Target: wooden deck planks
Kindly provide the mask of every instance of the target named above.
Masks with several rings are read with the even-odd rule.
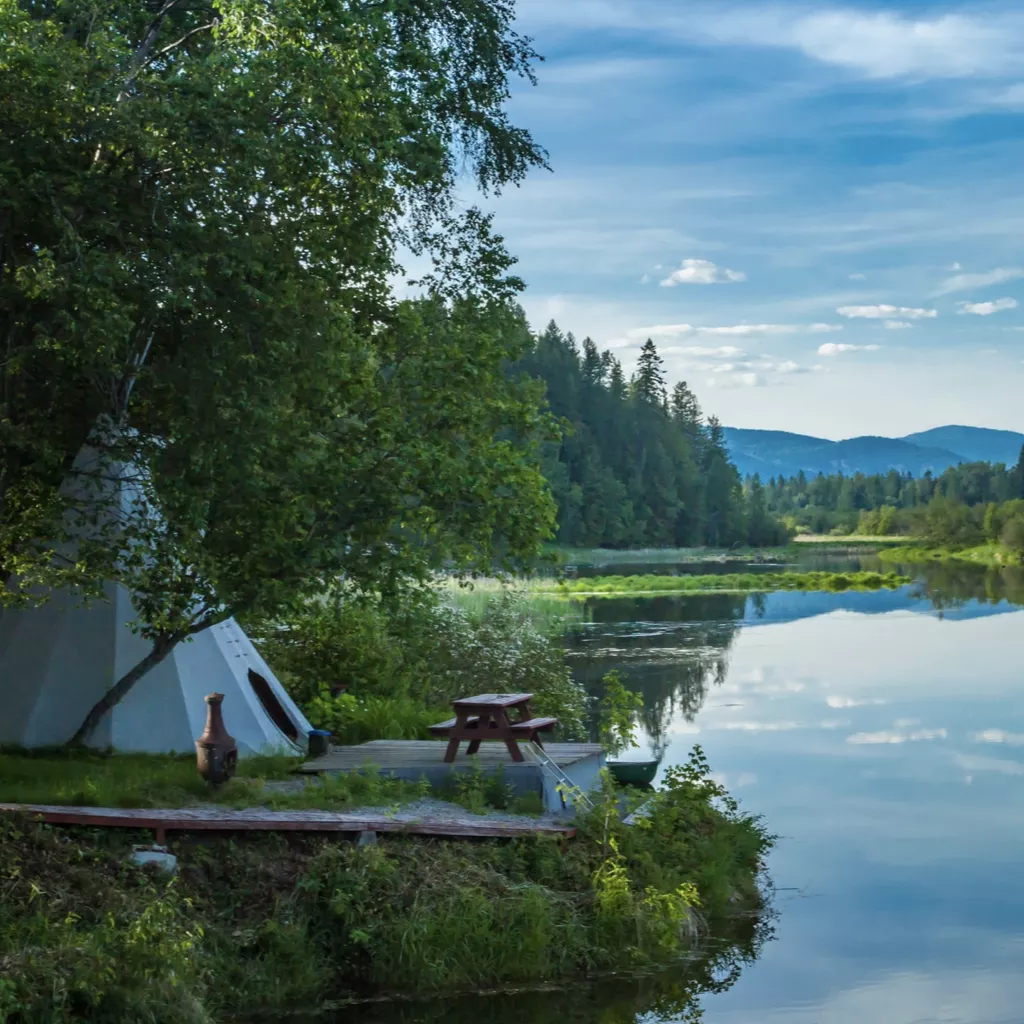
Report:
[[[485,816],[451,814],[422,817],[403,817],[400,810],[394,814],[373,814],[362,812],[335,812],[315,810],[274,811],[262,808],[235,809],[208,806],[176,809],[134,809],[13,804],[5,803],[0,805],[1,813],[28,813],[52,824],[154,830],[160,843],[167,831],[294,831],[340,833],[376,832],[463,838],[511,838],[534,834],[552,834],[570,838],[576,834],[575,827],[542,820],[533,822],[489,821]]]
[[[338,771],[356,771],[371,763],[383,771],[398,769],[423,769],[444,767],[445,741],[400,741],[378,740],[355,746],[333,746],[326,755],[301,765],[298,770],[307,773]],[[545,750],[560,768],[594,756],[600,756],[603,750],[600,744],[566,743],[545,743]],[[475,758],[483,769],[496,768],[500,763],[507,770],[537,771],[534,765],[513,763],[503,744],[483,743]],[[453,765],[469,764],[472,760],[464,751],[460,751]]]

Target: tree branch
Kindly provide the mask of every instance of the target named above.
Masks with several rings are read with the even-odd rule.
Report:
[[[155,60],[178,47],[194,36],[201,32],[209,30],[215,27],[222,20],[218,17],[210,22],[195,28],[186,33],[176,41],[162,48],[151,56],[147,58],[146,63]]]

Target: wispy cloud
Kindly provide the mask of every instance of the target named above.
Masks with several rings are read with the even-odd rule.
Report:
[[[880,350],[881,346],[876,344],[862,345],[839,343],[823,343],[818,350],[818,354],[825,356],[834,356],[849,352],[864,351],[872,352]]]
[[[972,737],[976,742],[980,742],[994,744],[1003,744],[1015,746],[1024,746],[1024,734],[1016,734],[993,728],[974,733]]]
[[[809,11],[796,5],[766,4],[741,13],[731,6],[718,17],[696,22],[721,42],[797,49],[814,60],[852,70],[870,78],[957,78],[981,74],[990,75],[1012,67],[1019,54],[1019,36],[987,18],[973,18],[958,14],[946,14],[931,18],[913,18],[894,13],[841,9]]]
[[[885,700],[880,698],[864,699],[853,698],[842,696],[829,696],[826,701],[827,705],[831,708],[840,709],[857,707],[871,705],[882,705],[887,704]]]
[[[689,258],[682,261],[681,267],[660,282],[663,287],[671,287],[681,284],[689,284],[704,285],[741,282],[747,279],[745,273],[727,268],[721,268],[709,260]]]
[[[997,268],[987,272],[977,273],[963,273],[955,275],[945,280],[936,291],[936,295],[941,295],[999,284],[1024,277],[1024,268],[1015,267]]]
[[[899,330],[912,328],[914,325],[906,321],[898,320],[888,320],[884,322],[884,327],[889,330]]]
[[[838,307],[837,313],[842,316],[853,319],[921,319],[937,317],[938,313],[936,309],[901,307],[885,304],[877,305],[855,305]]]
[[[999,312],[1017,308],[1018,304],[1017,300],[1008,297],[991,301],[979,302],[960,302],[959,314],[970,314],[982,316],[987,316]]]
[[[847,737],[846,743],[856,745],[868,745],[899,744],[907,742],[927,741],[947,738],[947,729],[924,729],[911,732],[904,732],[892,730],[858,733]]]
[[[700,335],[732,337],[774,335],[786,335],[802,333],[828,333],[842,329],[840,325],[817,324],[810,325],[761,323],[714,326],[703,326],[684,324],[659,324],[629,329],[626,333],[626,338],[632,341],[642,341],[648,338],[676,338],[688,335]]]

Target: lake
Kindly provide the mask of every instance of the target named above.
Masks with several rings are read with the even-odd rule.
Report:
[[[750,963],[731,955],[656,979],[575,987],[571,993],[457,1001],[352,1013],[347,1019],[393,1022],[481,1020],[512,1024],[680,1021],[833,1024],[990,1024],[1022,1020],[1024,988],[1024,608],[1006,598],[1020,595],[1022,578],[933,569],[922,582],[895,592],[605,599],[589,606],[590,622],[574,627],[566,642],[575,672],[591,683],[613,666],[645,696],[644,738],[636,757],[655,750],[666,765],[682,761],[699,742],[721,781],[780,838],[768,865],[775,888],[773,930]]]

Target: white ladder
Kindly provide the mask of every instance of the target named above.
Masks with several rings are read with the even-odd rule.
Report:
[[[521,745],[521,749],[525,749],[529,756],[545,771],[554,777],[558,783],[563,806],[564,808],[566,792],[570,793],[574,804],[579,804],[588,810],[593,810],[594,804],[586,794],[574,784],[569,777],[556,763],[539,744],[531,741]]]

